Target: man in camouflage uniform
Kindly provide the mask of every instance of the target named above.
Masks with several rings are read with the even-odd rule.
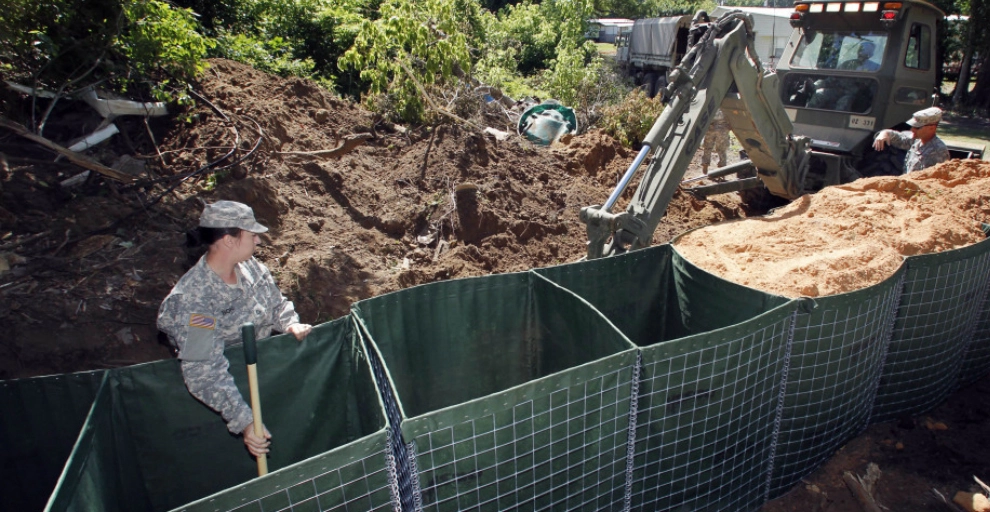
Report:
[[[157,324],[177,350],[185,383],[192,395],[222,416],[233,435],[243,434],[245,445],[254,456],[268,453],[270,434],[264,428],[264,438],[254,435],[252,411],[238,390],[228,369],[229,363],[224,354],[225,348],[241,341],[241,328],[244,323],[254,323],[258,337],[268,337],[273,330],[292,333],[301,341],[310,332],[311,326],[301,323],[292,303],[281,294],[268,269],[253,257],[255,246],[261,242],[257,234],[266,232],[267,228],[256,222],[253,212],[247,205],[231,201],[218,201],[205,207],[199,220],[200,233],[208,233],[209,250],[179,281],[161,304]]]
[[[703,174],[707,175],[711,159],[711,152],[714,149],[718,157],[719,167],[727,166],[727,152],[729,145],[729,133],[730,127],[722,112],[719,108],[709,127],[703,141],[702,168]]]
[[[914,113],[911,119],[906,122],[911,127],[911,131],[899,132],[888,129],[882,130],[876,135],[873,146],[876,151],[883,151],[888,143],[893,146],[907,151],[905,158],[904,173],[921,170],[948,160],[950,156],[947,147],[936,134],[938,125],[941,120],[942,112],[938,107],[932,107]]]

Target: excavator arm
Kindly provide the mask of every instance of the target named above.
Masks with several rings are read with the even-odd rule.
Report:
[[[642,149],[604,205],[589,206],[581,209],[580,218],[587,225],[588,239],[587,259],[614,255],[649,246],[653,235],[718,109],[722,108],[731,129],[746,151],[761,180],[771,193],[786,198],[795,198],[801,195],[810,155],[809,139],[793,136],[793,128],[778,95],[779,80],[773,72],[765,71],[755,58],[753,23],[749,15],[736,11],[714,22],[688,51],[672,73],[665,94],[667,105],[644,140]],[[611,210],[651,151],[652,155],[634,196],[624,212],[612,214]]]

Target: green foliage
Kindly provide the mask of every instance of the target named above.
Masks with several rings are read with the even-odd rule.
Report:
[[[481,10],[477,0],[427,0],[419,2],[408,2],[404,0],[386,0],[380,7],[378,20],[365,22],[355,40],[354,44],[339,60],[340,69],[356,70],[370,85],[369,92],[373,95],[386,94],[391,97],[390,104],[400,119],[419,123],[424,117],[427,107],[419,86],[443,84],[455,79],[455,68],[466,71],[471,69],[470,49],[483,41]],[[375,105],[375,98],[369,97],[369,105]]]
[[[213,55],[244,63],[263,71],[282,76],[311,76],[315,67],[313,61],[309,59],[300,60],[292,58],[292,49],[288,42],[279,37],[268,39],[261,39],[242,34],[231,34],[221,31],[219,35],[217,48]]]
[[[153,94],[161,101],[173,98],[166,89],[170,82],[167,76],[184,83],[190,81],[207,66],[203,60],[207,52],[215,43],[197,33],[194,15],[190,10],[174,9],[168,4],[154,0],[124,0],[124,14],[128,22],[117,41],[116,47],[127,59],[133,71],[124,81],[125,86],[148,77],[161,77],[152,87]]]
[[[17,80],[32,80],[37,85],[56,89],[70,78],[77,78],[95,63],[95,59],[109,50],[116,35],[121,16],[120,2],[113,0],[97,0],[90,2],[74,2],[70,0],[57,0],[46,2],[39,2],[31,0],[6,0],[0,12],[0,58],[11,73],[8,77]]]
[[[646,0],[641,7],[640,15],[635,17],[663,17],[689,14],[693,14],[700,10],[704,10],[710,13],[718,4],[713,0],[705,0],[701,1],[691,0]]]
[[[504,8],[496,18],[488,19],[486,46],[475,66],[475,74],[483,82],[500,87],[510,97],[533,96],[554,98],[571,106],[583,95],[581,91],[595,83],[602,64],[594,44],[584,39],[587,22],[594,12],[594,3],[590,0],[548,0],[535,4],[528,1]]]
[[[157,0],[114,0],[33,2],[25,0],[10,0],[0,14],[0,56],[12,78],[55,90],[71,87],[81,88],[101,81],[112,83],[119,89],[150,93],[159,99],[177,99],[182,97],[181,84],[195,76],[204,66],[202,59],[212,42],[196,32],[198,26],[192,13]],[[169,88],[177,88],[179,92],[170,92]]]
[[[603,130],[626,146],[638,145],[645,137],[663,110],[664,106],[659,95],[652,99],[641,89],[635,89],[621,103],[608,107],[603,110],[601,123],[599,123]]]
[[[337,61],[352,44],[363,22],[377,16],[378,0],[236,0],[222,5],[205,0],[188,0],[183,3],[202,10],[205,31],[217,38],[218,46],[210,56],[229,58],[284,76],[293,75],[311,78],[332,87],[336,83],[344,82],[344,92],[357,95],[362,84],[356,72],[340,78]]]

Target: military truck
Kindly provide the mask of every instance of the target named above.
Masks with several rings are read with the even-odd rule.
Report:
[[[734,134],[749,158],[708,174],[712,178],[736,174],[739,179],[689,189],[700,196],[739,191],[747,201],[769,195],[789,200],[831,185],[848,182],[863,176],[902,174],[904,154],[891,151],[877,152],[871,147],[875,134],[882,128],[902,129],[913,113],[933,104],[936,84],[935,53],[937,21],[945,16],[937,7],[920,0],[885,2],[833,0],[798,0],[790,20],[793,30],[776,72],[763,68],[754,48],[753,18],[740,11],[733,11],[712,22],[689,27],[692,45],[668,74],[669,82],[661,91],[668,103],[643,142],[643,147],[604,205],[583,207],[580,216],[589,231],[588,259],[611,255],[648,246],[655,230],[718,109],[722,110]],[[614,213],[610,211],[651,151],[653,155],[625,212]],[[953,156],[982,156],[980,149],[950,147]],[[693,19],[707,19],[699,12]]]
[[[619,66],[633,81],[636,86],[641,86],[651,98],[668,84],[668,74],[680,61],[688,48],[688,32],[691,25],[691,15],[670,17],[639,19],[635,21],[630,31],[621,33],[616,37],[616,61]]]

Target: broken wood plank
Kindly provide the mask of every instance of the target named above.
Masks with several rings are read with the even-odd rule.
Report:
[[[865,489],[858,478],[849,471],[843,472],[843,479],[847,486],[850,490],[865,512],[883,512],[876,503],[873,498]]]

